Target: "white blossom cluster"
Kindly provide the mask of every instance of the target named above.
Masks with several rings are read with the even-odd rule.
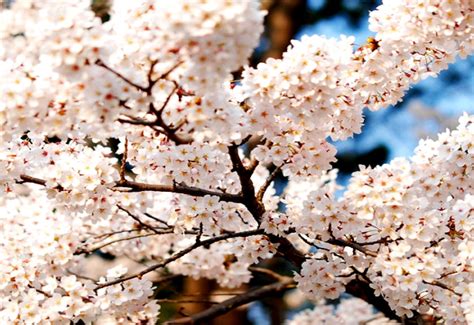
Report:
[[[301,251],[296,279],[298,287],[309,299],[338,298],[352,281],[362,281],[400,317],[420,313],[440,317],[453,324],[473,323],[474,197],[474,116],[462,115],[458,129],[441,134],[438,140],[422,140],[412,159],[397,159],[378,168],[364,168],[355,174],[341,198],[336,196],[335,148],[328,139],[343,140],[362,130],[362,108],[376,109],[398,102],[410,85],[445,68],[455,57],[469,55],[473,46],[473,9],[469,1],[409,0],[386,1],[370,16],[370,27],[377,35],[355,51],[352,36],[335,39],[313,36],[294,41],[281,60],[270,59],[254,68],[244,67],[241,80],[233,80],[233,72],[246,65],[262,31],[263,15],[257,0],[161,0],[113,1],[110,20],[103,23],[92,11],[88,0],[35,1],[23,0],[0,12],[0,219],[0,324],[62,324],[81,321],[89,324],[105,314],[122,324],[154,324],[160,314],[152,283],[143,275],[156,271],[213,279],[223,286],[236,287],[251,280],[249,267],[274,256],[289,257],[281,252],[289,247]],[[351,324],[372,314],[361,301],[347,300],[337,309],[322,306],[296,317],[290,324],[334,323]],[[97,281],[81,276],[87,255],[100,251],[157,267],[148,272],[135,274],[122,267],[111,269]],[[280,171],[290,179],[284,194],[277,193],[273,182]],[[346,308],[357,309],[357,316],[348,319]],[[106,143],[111,138],[117,139],[118,149]]]
[[[127,319],[136,323],[141,321],[153,323],[158,314],[159,306],[147,298],[152,294],[150,281],[136,281],[128,283],[123,287],[116,286],[96,291],[93,281],[76,276],[74,272],[84,258],[73,255],[78,243],[82,220],[78,218],[70,218],[66,215],[59,213],[49,204],[44,192],[35,192],[33,196],[21,195],[17,197],[10,196],[0,201],[1,228],[2,232],[0,243],[1,268],[0,285],[0,322],[4,324],[60,324],[82,320],[88,323],[101,315],[110,315],[119,322]]]
[[[123,135],[124,130],[115,123],[122,114],[146,117],[149,103],[160,106],[175,85],[179,85],[179,93],[189,94],[185,101],[175,93],[170,104],[173,108],[164,119],[177,124],[187,121],[186,130],[194,129],[203,138],[222,137],[226,139],[238,136],[243,131],[231,126],[225,121],[245,119],[239,105],[229,103],[231,98],[229,82],[232,78],[231,72],[247,63],[247,59],[257,44],[262,29],[263,12],[259,10],[257,2],[249,0],[235,2],[223,1],[178,1],[170,3],[163,1],[114,1],[111,20],[103,25],[90,9],[90,1],[46,1],[39,4],[33,1],[16,1],[11,10],[1,11],[2,27],[0,34],[0,77],[3,81],[0,94],[6,101],[0,105],[0,123],[5,124],[0,134],[7,139],[11,133],[21,130],[63,137],[92,137],[104,139],[112,135]],[[154,79],[154,86],[146,90],[149,77]]]
[[[263,236],[254,236],[243,239],[238,239],[226,242],[220,245],[213,245],[210,249],[202,248],[198,249],[187,255],[178,262],[170,266],[170,269],[180,274],[188,275],[197,278],[203,277],[217,280],[219,284],[225,287],[234,288],[250,281],[252,275],[248,268],[253,264],[265,259],[272,257],[276,251],[274,246],[268,239]],[[203,265],[199,269],[195,265]],[[193,244],[188,239],[187,244]]]
[[[324,187],[310,193],[305,199],[302,210],[299,202],[289,195],[290,216],[294,213],[293,226],[319,248],[312,258],[304,263],[301,274],[297,276],[300,288],[313,298],[337,298],[344,290],[344,285],[361,273],[367,277],[378,295],[382,295],[399,315],[412,315],[413,309],[423,313],[431,313],[453,322],[461,322],[472,317],[472,292],[474,249],[473,225],[474,197],[474,182],[470,175],[474,168],[474,116],[463,115],[460,119],[460,124],[456,130],[442,133],[437,140],[421,141],[412,160],[397,159],[388,164],[373,169],[367,168],[355,173],[343,197],[338,199]],[[341,247],[336,240],[342,238],[358,244],[351,247]]]
[[[223,81],[229,78],[230,73],[244,65],[256,45],[263,29],[262,25],[263,13],[259,11],[257,2],[249,0],[231,1],[188,0],[167,2],[167,1],[141,0],[137,1],[115,1],[110,25],[117,38],[118,51],[112,56],[113,60],[122,61],[119,65],[130,64],[130,72],[136,71],[132,64],[149,60],[157,60],[159,70],[165,70],[178,62],[182,62],[178,69],[173,72],[173,76],[184,88],[193,90],[202,95],[207,95],[221,85]]]
[[[281,60],[270,59],[254,68],[247,68],[243,74],[241,95],[249,104],[250,123],[255,131],[267,138],[272,148],[270,153],[255,155],[260,161],[272,161],[278,166],[285,162],[295,167],[286,166],[288,176],[315,175],[322,170],[326,170],[329,163],[334,160],[335,150],[326,142],[325,138],[344,139],[360,132],[363,121],[362,110],[365,106],[374,109],[397,103],[411,84],[445,69],[457,55],[465,56],[472,51],[474,41],[472,37],[472,4],[468,1],[408,1],[386,1],[371,14],[370,29],[377,33],[368,43],[353,52],[354,38],[329,39],[321,36],[303,36],[300,41],[294,41]]]
[[[0,185],[8,192],[17,186],[14,181],[21,181],[21,174],[33,174],[45,181],[45,189],[49,192],[49,196],[54,198],[59,207],[72,213],[78,213],[84,210],[96,216],[107,216],[113,203],[111,196],[108,192],[108,188],[112,186],[118,178],[118,173],[115,167],[116,159],[110,156],[110,148],[97,146],[93,149],[85,145],[72,141],[68,144],[60,143],[45,143],[38,138],[34,139],[25,138],[19,141],[7,143],[6,147],[2,149],[6,152],[12,153],[0,161],[7,172],[5,179],[0,179]]]

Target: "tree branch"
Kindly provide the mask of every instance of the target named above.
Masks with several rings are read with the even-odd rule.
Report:
[[[144,92],[147,92],[147,87],[142,86],[132,81],[126,77],[122,74],[105,64],[102,60],[101,61],[100,59],[96,61],[96,65],[102,67],[112,73],[119,78],[128,84],[137,89]]]
[[[210,245],[217,242],[229,239],[241,237],[246,237],[264,234],[263,229],[255,229],[257,230],[252,230],[226,234],[219,236],[214,237],[196,242],[192,245],[176,253],[170,257],[164,260],[160,263],[153,265],[137,273],[122,278],[98,285],[95,289],[96,290],[106,287],[124,282],[134,278],[140,278],[145,275],[155,270],[163,267],[175,261],[189,253],[197,248]]]
[[[228,312],[238,307],[270,295],[280,293],[295,287],[295,284],[292,278],[288,277],[284,277],[281,281],[260,287],[224,301],[205,310],[199,313],[176,320],[166,322],[165,325],[180,324],[206,324],[208,320]]]
[[[37,184],[40,185],[45,186],[46,184],[46,180],[41,179],[27,175],[22,174],[21,176],[20,174],[20,181],[17,181],[18,184],[29,183]]]
[[[369,284],[360,280],[351,280],[346,286],[346,292],[365,301],[370,304],[374,306],[377,310],[381,312],[387,317],[401,322],[401,318],[391,309],[387,301],[380,296],[375,296],[374,291]]]
[[[248,268],[249,271],[266,275],[269,277],[270,277],[277,281],[281,281],[285,279],[286,277],[271,270],[266,268],[258,267],[252,267],[252,266]]]
[[[103,248],[119,242],[131,240],[141,238],[147,237],[164,234],[170,234],[174,232],[171,230],[167,230],[165,231],[158,231],[151,233],[142,234],[126,237],[120,238],[113,240],[107,242],[90,249],[79,248],[72,254],[77,255],[86,254],[90,254],[94,252]]]
[[[462,296],[461,294],[456,292],[454,289],[443,283],[439,281],[428,282],[428,281],[423,280],[423,283],[434,286],[436,286],[449,291],[456,295],[461,297]]]
[[[344,247],[349,247],[361,252],[366,255],[373,257],[377,257],[377,253],[369,250],[363,246],[357,243],[341,239],[332,238],[332,239],[327,240],[326,242],[333,245]]]
[[[124,150],[121,163],[120,170],[119,169],[120,179],[121,181],[125,180],[126,165],[128,156],[128,139],[126,136],[124,146]]]
[[[228,152],[232,163],[233,169],[237,174],[239,178],[241,186],[241,190],[243,199],[243,203],[247,208],[257,222],[260,224],[261,220],[261,217],[265,211],[265,209],[261,201],[258,201],[255,195],[255,190],[254,185],[251,179],[252,172],[246,169],[243,164],[240,158],[238,150],[239,145],[234,144],[228,147]]]
[[[117,187],[121,187],[131,189],[127,192],[141,192],[145,191],[166,192],[176,193],[180,194],[184,194],[197,197],[203,197],[207,195],[219,197],[220,200],[225,202],[242,203],[243,205],[243,199],[241,195],[233,194],[226,193],[203,189],[195,187],[180,184],[166,185],[150,184],[131,181],[125,180],[117,183]]]
[[[266,191],[272,182],[274,181],[278,174],[281,170],[281,166],[279,166],[275,168],[266,179],[264,183],[260,188],[257,194],[256,198],[258,201],[262,201],[263,198],[266,192]]]
[[[121,206],[122,205],[117,205],[118,208],[123,211],[129,216],[140,224],[142,227],[150,230],[156,234],[160,234],[160,232],[158,230],[144,222],[138,217],[134,215],[129,211]]]

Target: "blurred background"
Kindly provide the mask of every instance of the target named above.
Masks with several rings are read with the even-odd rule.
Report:
[[[413,86],[406,95],[403,102],[393,107],[375,112],[365,111],[365,125],[361,133],[346,141],[335,143],[338,149],[338,161],[334,166],[339,169],[339,181],[342,185],[346,184],[352,172],[357,170],[360,164],[373,166],[385,163],[396,157],[410,157],[420,138],[433,137],[439,132],[456,125],[458,118],[464,111],[474,115],[474,57],[459,60],[437,78],[429,78]],[[265,20],[265,32],[251,60],[251,64],[255,65],[269,57],[280,58],[292,39],[298,39],[303,35],[319,34],[338,38],[340,34],[356,36],[356,47],[362,46],[372,34],[368,29],[368,12],[375,9],[381,2],[376,0],[262,0],[262,7],[269,12]],[[215,320],[214,324],[245,324],[268,325],[281,324],[294,313],[311,305],[295,292],[289,292],[284,298],[280,296],[272,297],[234,311]],[[246,290],[249,286],[265,284],[265,278],[257,277],[246,287],[230,291],[220,288],[213,282],[205,279],[197,280],[175,276],[171,276],[168,282],[161,283],[157,292],[158,298],[194,299],[220,301],[240,291]],[[196,303],[176,304],[176,302],[163,300],[161,319],[165,320],[185,314],[191,314],[210,307],[208,303]],[[92,0],[92,7],[96,13],[104,21],[108,20],[109,3],[105,0]],[[291,274],[291,267],[276,257],[263,265],[283,274]],[[112,264],[116,262],[114,256],[100,256],[101,261],[107,260]],[[0,0],[0,6],[7,7],[12,0]],[[280,178],[277,185],[281,190],[285,185],[285,180]]]

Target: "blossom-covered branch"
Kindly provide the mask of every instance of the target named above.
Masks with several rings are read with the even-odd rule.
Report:
[[[375,34],[357,49],[351,36],[334,39],[307,35],[292,43],[281,59],[271,59],[250,68],[247,61],[259,41],[264,14],[256,0],[198,2],[190,0],[111,1],[110,19],[104,23],[90,10],[90,0],[33,1],[23,0],[0,12],[0,170],[0,209],[1,221],[0,323],[18,324],[100,322],[103,314],[120,323],[153,324],[158,320],[160,308],[150,276],[153,271],[166,269],[173,277],[209,278],[224,287],[238,287],[250,281],[255,273],[265,274],[278,282],[249,290],[176,322],[206,321],[249,302],[295,287],[309,300],[337,299],[345,292],[360,298],[343,300],[339,307],[321,306],[296,316],[290,324],[310,322],[350,324],[344,309],[357,309],[352,320],[366,321],[374,317],[370,304],[389,318],[405,322],[430,319],[469,325],[474,319],[474,237],[474,116],[462,114],[457,129],[440,134],[438,139],[421,141],[413,156],[373,168],[363,167],[353,174],[344,192],[337,183],[337,171],[332,168],[337,152],[330,140],[343,140],[361,131],[364,107],[375,110],[397,103],[411,85],[446,68],[458,56],[464,57],[473,51],[472,4],[468,1],[385,0],[369,17],[369,27]],[[98,281],[84,273],[89,261],[87,255],[98,251],[134,260],[149,266],[135,273],[120,265],[100,272]],[[258,264],[275,257],[285,260],[296,276],[284,277]],[[287,178],[282,194],[274,187],[278,176]],[[243,71],[239,81],[234,80],[233,72]]]

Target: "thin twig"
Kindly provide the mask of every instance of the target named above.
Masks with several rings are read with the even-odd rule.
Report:
[[[39,293],[40,293],[49,298],[53,297],[52,296],[44,291],[33,286],[34,285],[28,284],[28,287],[32,289],[33,289]]]
[[[376,253],[365,248],[365,247],[353,242],[342,239],[338,239],[334,238],[326,241],[327,243],[338,246],[345,247],[349,247],[361,252],[365,254],[366,255],[373,257],[377,257],[377,253]]]
[[[129,211],[121,206],[122,205],[117,205],[118,208],[123,211],[129,216],[140,224],[142,227],[150,230],[156,234],[160,234],[158,230],[157,230],[152,226],[144,222],[138,217],[134,215]]]
[[[17,185],[18,184],[22,184],[27,183],[35,184],[43,186],[46,186],[47,181],[46,180],[34,177],[27,175],[23,174],[21,175],[20,176],[20,180],[16,180]],[[53,188],[57,190],[59,191],[63,191],[64,189],[59,183],[58,185]]]
[[[121,181],[125,180],[125,176],[126,168],[128,153],[128,139],[129,138],[125,137],[124,151],[123,154],[120,169],[120,177]]]
[[[145,229],[132,228],[134,229],[126,229],[114,231],[93,236],[95,237],[93,238],[101,241],[106,239],[114,235],[125,233],[138,232],[140,232],[144,230]],[[159,227],[153,227],[157,230],[161,231],[168,230],[172,229],[172,227],[165,227],[167,228]]]
[[[102,67],[115,75],[130,85],[139,90],[145,92],[147,91],[147,87],[142,86],[132,81],[126,77],[122,74],[105,64],[102,60],[100,60],[100,59],[96,61],[96,65]]]
[[[288,278],[275,272],[269,269],[258,267],[249,267],[248,269],[249,271],[259,273],[264,274],[274,279],[274,280],[281,281]]]
[[[78,248],[74,253],[74,255],[89,254],[93,253],[94,252],[103,248],[119,242],[142,238],[147,237],[165,234],[169,234],[174,232],[171,230],[169,231],[165,231],[157,233],[149,233],[136,235],[117,239],[107,242],[95,247],[90,249],[86,249]]]
[[[430,285],[436,286],[444,289],[449,291],[458,296],[462,296],[462,294],[456,292],[454,289],[439,281],[428,282],[428,281],[423,280],[423,283]]]
[[[118,279],[105,283],[98,285],[95,290],[124,282],[134,278],[140,278],[148,273],[149,273],[165,266],[172,262],[173,262],[184,256],[197,248],[204,246],[208,246],[214,243],[225,240],[234,238],[254,236],[263,234],[263,229],[252,230],[239,232],[235,233],[230,233],[223,235],[214,237],[194,243],[194,244],[176,253],[170,257],[164,260],[160,263],[153,265],[137,273]]]
[[[169,69],[161,75],[155,81],[162,79],[166,79],[169,75],[171,73],[182,64],[183,64],[184,61],[181,60],[179,61]]]
[[[67,269],[66,268],[66,272],[69,274],[76,276],[77,278],[91,281],[96,284],[98,281],[95,279],[87,276],[81,275]]]
[[[125,116],[129,119],[119,118],[118,117],[118,121],[121,123],[136,125],[149,126],[153,126],[155,125],[155,121],[150,121],[143,119],[142,119],[128,115]]]
[[[143,214],[149,218],[155,220],[155,221],[160,223],[166,226],[166,227],[170,227],[166,221],[165,223],[165,221],[150,214],[151,213],[144,212]]]
[[[261,201],[263,198],[266,192],[266,191],[272,182],[274,181],[278,174],[281,170],[282,166],[279,166],[275,168],[266,179],[264,183],[260,188],[256,196],[257,200]]]
[[[162,113],[167,106],[173,95],[174,95],[178,88],[179,87],[175,85],[172,90],[168,95],[160,108],[158,109],[155,108],[154,105],[150,105],[150,108],[152,111],[157,117],[157,122],[154,123],[156,123],[159,121],[163,121],[161,118]],[[160,115],[160,118],[158,118],[158,115]]]

